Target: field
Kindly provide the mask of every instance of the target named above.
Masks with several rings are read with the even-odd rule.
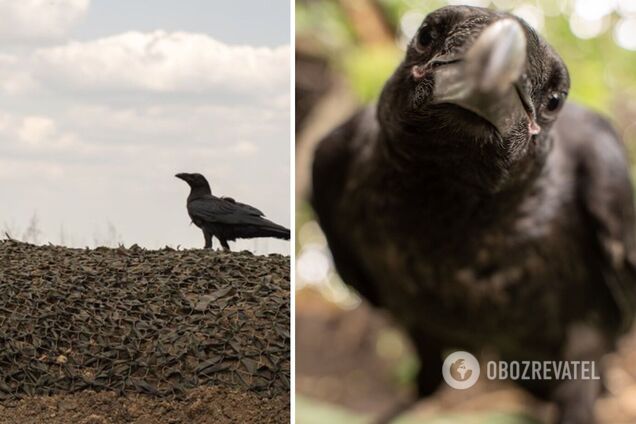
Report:
[[[165,249],[153,251],[137,247],[125,248],[71,249],[53,246],[36,246],[8,240],[0,242],[0,423],[76,422],[85,423],[174,423],[287,422],[289,418],[289,258],[281,255],[255,256],[248,252],[228,253],[214,251]]]

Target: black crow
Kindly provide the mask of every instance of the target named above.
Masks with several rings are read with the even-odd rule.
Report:
[[[461,349],[476,352],[486,346],[496,349],[503,360],[596,360],[613,349],[618,336],[633,323],[636,255],[633,196],[625,150],[618,136],[605,119],[587,109],[565,102],[570,84],[568,70],[559,55],[524,21],[508,14],[475,7],[449,6],[428,14],[408,47],[404,60],[384,86],[377,107],[369,107],[332,132],[316,149],[313,171],[313,205],[325,233],[340,276],[373,304],[388,309],[411,337],[422,365],[417,380],[419,397],[431,394],[441,382],[443,351]],[[593,405],[601,386],[598,380],[520,381],[535,394],[558,402],[560,423],[594,423]]]
[[[180,173],[175,175],[189,184],[191,190],[187,200],[187,209],[192,222],[203,231],[205,242],[204,248],[212,248],[212,236],[218,238],[224,250],[230,250],[227,242],[242,238],[272,237],[281,239],[290,240],[290,230],[272,222],[264,218],[263,212],[249,205],[235,201],[233,198],[212,196],[210,187],[205,177],[198,173]]]

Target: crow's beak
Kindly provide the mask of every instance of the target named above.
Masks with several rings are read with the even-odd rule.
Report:
[[[188,173],[179,173],[175,175],[175,177],[183,180],[187,182]]]
[[[480,116],[492,124],[504,138],[515,129],[519,122],[527,122],[529,134],[536,134],[541,130],[536,121],[536,114],[529,96],[520,81],[527,55],[526,36],[518,21],[509,18],[497,21],[486,28],[462,57],[437,57],[433,59],[439,66],[434,67],[435,88],[433,95],[433,103],[450,103],[455,104]]]

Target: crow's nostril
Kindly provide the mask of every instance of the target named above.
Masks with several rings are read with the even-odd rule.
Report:
[[[426,74],[426,65],[415,65],[414,67],[413,65],[411,72],[414,78],[419,79],[423,78]]]

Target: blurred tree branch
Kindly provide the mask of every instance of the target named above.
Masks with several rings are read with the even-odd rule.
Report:
[[[394,35],[390,25],[378,3],[374,0],[338,0],[346,14],[360,42],[366,45],[373,45],[390,44],[394,42]]]

